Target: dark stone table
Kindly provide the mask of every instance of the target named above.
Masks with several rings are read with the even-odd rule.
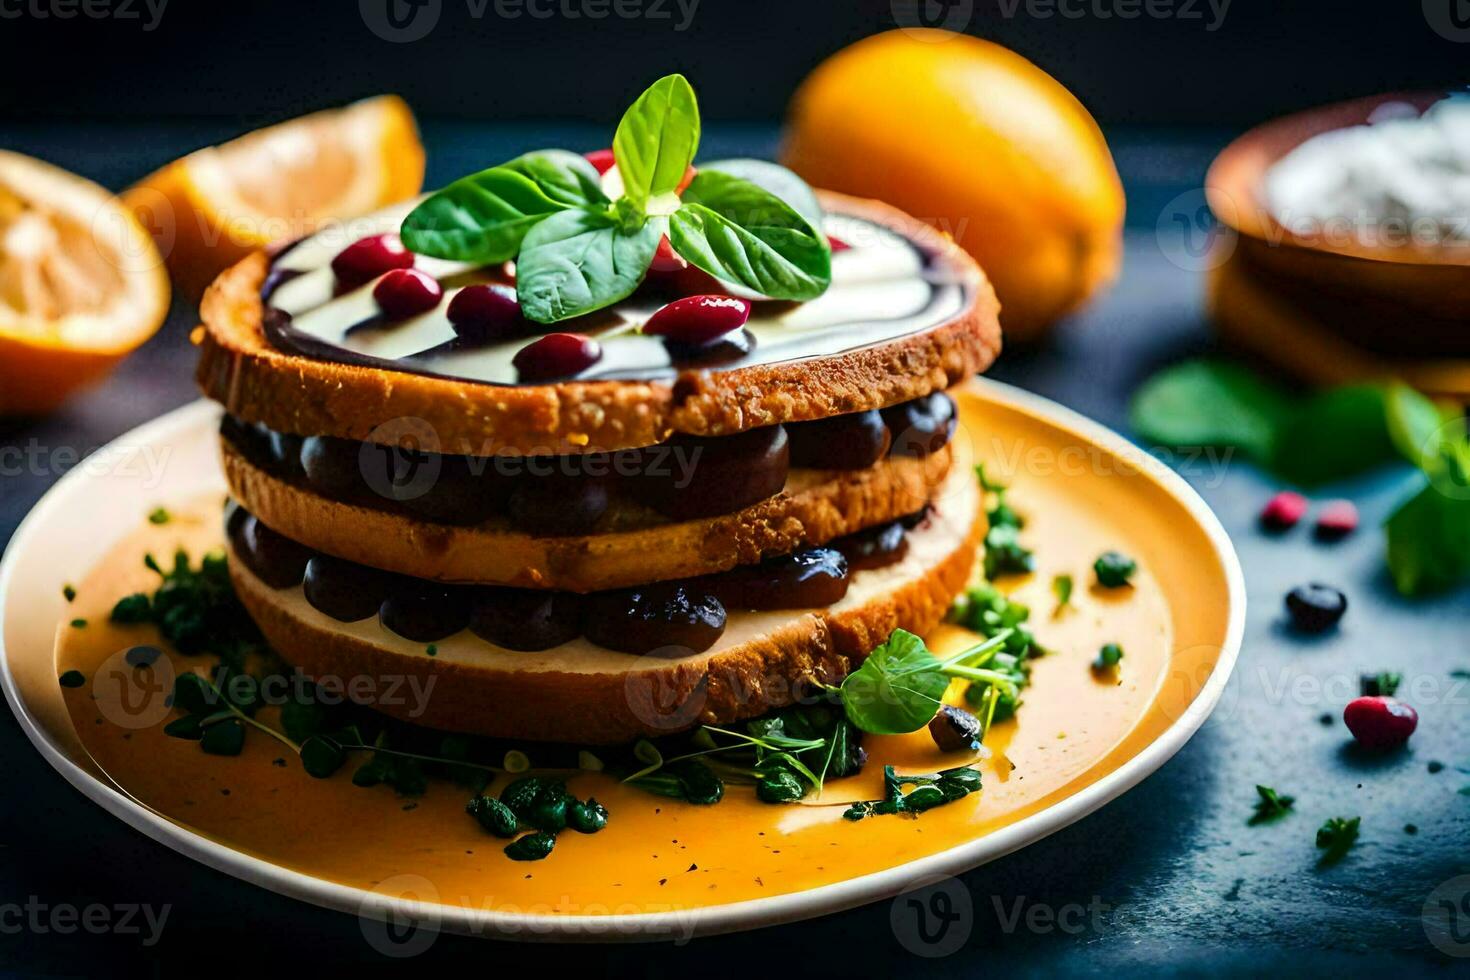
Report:
[[[497,971],[547,964],[598,975],[728,975],[793,971],[854,976],[1114,972],[1134,966],[1157,972],[1334,973],[1389,967],[1440,973],[1470,966],[1470,899],[1459,913],[1460,959],[1436,950],[1427,939],[1420,911],[1435,886],[1470,871],[1470,681],[1451,673],[1470,669],[1470,590],[1414,604],[1397,599],[1385,577],[1379,524],[1413,478],[1407,469],[1388,470],[1331,490],[1361,507],[1364,528],[1343,544],[1316,545],[1305,532],[1270,540],[1254,530],[1253,517],[1274,484],[1247,464],[1188,474],[1231,533],[1244,565],[1251,603],[1243,653],[1222,707],[1174,759],[1119,801],[1039,843],[961,877],[974,909],[963,949],[945,958],[918,959],[896,937],[887,902],[802,924],[692,943],[601,948],[532,947],[445,936],[407,967]],[[365,943],[356,919],[288,900],[202,867],[152,842],[87,802],[44,763],[6,712],[0,726],[0,965],[20,973],[200,976],[261,966],[274,972],[316,959],[346,968],[383,962]],[[1113,133],[1130,200],[1127,259],[1121,283],[1041,350],[1007,353],[991,375],[1043,394],[1116,428],[1125,428],[1128,393],[1160,363],[1210,346],[1201,311],[1202,281],[1178,236],[1196,214],[1202,170],[1226,134]],[[0,427],[0,543],[67,465],[127,430],[194,397],[187,335],[195,314],[180,303],[161,333],[104,384],[50,419]],[[220,121],[191,125],[11,128],[0,141],[118,187],[187,149],[230,135]],[[1419,731],[1403,753],[1375,759],[1352,751],[1339,715],[1360,671],[1401,670],[1421,716]],[[590,147],[606,141],[597,130],[426,125],[431,185],[535,145]],[[59,905],[143,903],[172,906],[160,942],[148,949],[136,935],[41,932],[22,925],[17,913],[28,901]],[[1312,644],[1292,637],[1281,626],[1281,596],[1290,586],[1315,578],[1338,583],[1353,603],[1340,631]],[[1317,869],[1313,833],[1325,816],[1362,815],[1359,846],[1335,868]],[[771,154],[773,130],[713,127],[703,155]],[[1258,781],[1296,795],[1298,812],[1271,826],[1247,827]]]

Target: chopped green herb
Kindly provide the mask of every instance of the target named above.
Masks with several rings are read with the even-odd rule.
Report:
[[[977,465],[975,469],[978,480],[987,499],[986,506],[988,528],[983,547],[985,578],[992,580],[1002,575],[1030,573],[1034,568],[1034,553],[1020,543],[1019,536],[1025,522],[1007,503],[1006,486],[987,476],[983,465]]]
[[[584,802],[573,801],[567,810],[567,824],[571,829],[584,834],[596,833],[607,826],[608,810],[593,797]]]
[[[1402,674],[1395,672],[1380,672],[1376,674],[1365,674],[1360,677],[1360,696],[1393,696],[1402,682]]]
[[[1124,651],[1118,643],[1107,643],[1101,647],[1097,656],[1091,665],[1094,672],[1101,673],[1111,671],[1117,667],[1124,655]]]
[[[201,747],[205,752],[213,755],[234,756],[239,754],[243,747],[245,735],[245,727],[238,718],[225,718],[204,729],[201,738]]]
[[[88,624],[88,620],[84,618],[75,618],[70,621],[71,627],[79,629],[86,628]]]
[[[62,593],[65,600],[69,603],[73,601],[77,595],[77,591],[75,587],[69,583],[63,586]]]
[[[930,652],[920,637],[899,628],[841,683],[840,692],[848,720],[859,729],[874,734],[902,734],[923,728],[933,717],[952,677],[995,685],[1015,695],[1017,687],[1005,673],[985,667],[1001,650],[1011,633],[1003,632],[941,661]]]
[[[515,813],[501,800],[485,796],[475,796],[466,804],[466,810],[483,828],[496,836],[507,839],[514,838],[518,832],[519,822]]]
[[[116,603],[110,615],[112,622],[122,624],[133,624],[147,622],[151,616],[151,608],[147,594],[136,593],[124,597]]]
[[[1327,820],[1317,831],[1315,841],[1317,847],[1325,851],[1319,862],[1324,865],[1335,864],[1353,847],[1359,837],[1360,817],[1346,818],[1335,817]]]
[[[60,685],[65,688],[78,688],[83,686],[86,682],[85,676],[79,670],[68,670],[60,675],[59,680]]]
[[[158,525],[163,525],[171,522],[171,516],[169,511],[162,507],[157,507],[149,513],[148,519],[151,524]]]
[[[1136,562],[1131,558],[1119,552],[1110,550],[1099,556],[1094,563],[1093,568],[1098,584],[1105,588],[1118,588],[1128,585],[1137,568]]]
[[[432,643],[427,645],[425,652],[430,657],[436,657],[438,652],[438,646]]]
[[[505,855],[515,861],[532,861],[541,860],[549,856],[555,846],[556,838],[554,834],[542,830],[534,833],[526,834],[504,848]]]
[[[898,775],[892,766],[884,766],[885,797],[881,800],[854,802],[843,813],[845,820],[858,821],[867,817],[900,813],[917,813],[953,802],[981,789],[981,776],[974,768],[962,767],[925,775]],[[902,789],[907,786],[915,787],[906,793]]]
[[[1073,577],[1069,574],[1061,574],[1054,576],[1052,582],[1052,590],[1057,602],[1057,611],[1060,612],[1064,608],[1069,606],[1073,592],[1074,584]]]
[[[1255,825],[1276,820],[1290,812],[1295,802],[1294,797],[1281,794],[1269,787],[1257,784],[1256,791],[1259,797],[1255,804],[1254,814],[1247,823]]]

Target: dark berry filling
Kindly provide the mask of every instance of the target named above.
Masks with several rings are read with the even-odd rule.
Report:
[[[645,505],[676,521],[732,513],[782,491],[791,467],[850,471],[871,467],[887,452],[923,455],[944,446],[954,430],[953,404],[943,393],[884,410],[854,413],[808,422],[770,426],[720,437],[677,436],[657,446],[618,452],[539,457],[488,457],[433,454],[324,436],[302,437],[272,430],[226,415],[220,433],[253,464],[282,479],[301,482],[330,499],[408,513],[436,523],[470,526],[504,515],[520,530],[535,535],[585,534],[594,529],[615,500]],[[897,431],[907,445],[888,448]],[[894,418],[908,427],[896,431]],[[739,330],[716,344],[744,334]]]
[[[841,550],[851,568],[855,571],[884,567],[901,562],[908,552],[908,542],[905,525],[900,520],[865,530],[841,539]]]
[[[426,643],[442,640],[467,628],[478,637],[510,651],[548,650],[582,636],[604,648],[637,654],[660,652],[673,656],[709,649],[724,632],[727,609],[762,610],[823,608],[835,604],[846,595],[853,572],[860,566],[851,565],[845,554],[872,554],[871,539],[887,542],[886,557],[906,550],[900,522],[724,573],[586,595],[503,587],[454,585],[394,574],[316,552],[267,528],[242,508],[233,506],[227,520],[227,533],[239,559],[266,585],[279,590],[300,584],[309,605],[340,622],[358,622],[377,614],[384,628],[409,640]],[[892,544],[895,527],[901,542]]]

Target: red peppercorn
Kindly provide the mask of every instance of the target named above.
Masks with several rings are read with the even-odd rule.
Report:
[[[1274,531],[1283,531],[1295,526],[1305,515],[1309,505],[1307,499],[1300,494],[1289,491],[1281,491],[1272,497],[1260,514],[1260,522],[1266,529]]]
[[[416,269],[394,269],[385,274],[373,289],[373,296],[375,300],[389,318],[400,319],[423,313],[435,308],[443,298],[443,290],[438,281],[428,274]]]
[[[600,344],[588,336],[572,333],[553,333],[544,336],[523,348],[515,355],[512,362],[522,382],[539,382],[574,376],[598,361],[602,355]]]
[[[643,333],[664,337],[671,341],[689,345],[705,344],[744,326],[751,312],[751,304],[744,299],[723,295],[700,295],[675,300],[655,312],[643,326]]]
[[[520,335],[529,331],[531,325],[523,318],[515,290],[507,285],[482,283],[463,287],[452,299],[447,310],[447,316],[459,337],[465,340],[480,342],[492,341]]]
[[[331,267],[339,283],[345,287],[359,286],[393,269],[408,269],[414,265],[414,255],[402,243],[398,234],[390,232],[363,238],[346,247],[332,260]]]
[[[1316,521],[1314,530],[1316,537],[1322,540],[1339,540],[1356,530],[1359,522],[1359,514],[1354,504],[1347,500],[1334,500],[1325,504]]]
[[[1344,721],[1358,743],[1368,749],[1381,750],[1395,748],[1404,744],[1416,729],[1418,720],[1417,712],[1409,705],[1395,698],[1381,695],[1360,697],[1349,703],[1344,710]]]
[[[612,148],[607,148],[589,152],[584,155],[588,162],[592,164],[600,175],[605,174],[616,164]]]

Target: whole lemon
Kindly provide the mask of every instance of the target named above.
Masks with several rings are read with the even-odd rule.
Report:
[[[888,201],[950,235],[976,258],[993,282],[1002,304],[1001,322],[1008,337],[1022,342],[1040,337],[1057,318],[1081,306],[1097,289],[1117,276],[1125,196],[1103,134],[1090,114],[1066,88],[1017,53],[977,38],[940,31],[896,30],[862,40],[830,57],[807,78],[793,97],[783,155],[786,164],[816,186]]]

